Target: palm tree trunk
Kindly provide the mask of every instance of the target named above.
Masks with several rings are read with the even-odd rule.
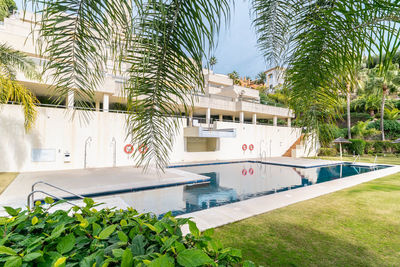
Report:
[[[382,140],[384,141],[385,140],[384,125],[384,118],[385,100],[385,96],[387,91],[387,87],[386,83],[384,83],[382,89],[382,96],[381,113],[381,119],[380,124]]]
[[[351,139],[351,122],[350,105],[351,96],[350,93],[350,85],[348,82],[347,87],[347,121],[348,135],[348,139]]]

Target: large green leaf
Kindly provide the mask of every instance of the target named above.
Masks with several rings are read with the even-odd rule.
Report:
[[[178,263],[183,266],[188,267],[193,267],[205,265],[213,263],[212,259],[203,251],[199,249],[186,249],[178,254],[177,259]]]
[[[12,248],[4,246],[0,246],[0,254],[12,255],[16,255],[17,254]]]
[[[17,216],[21,210],[21,208],[15,209],[11,207],[7,206],[2,207],[4,208],[9,215],[13,216]]]
[[[72,233],[68,235],[64,237],[63,237],[57,245],[57,250],[60,254],[64,254],[70,251],[74,248],[75,244],[75,237],[73,233]]]
[[[129,267],[133,266],[133,256],[131,251],[128,247],[124,252],[122,256],[121,267]]]
[[[56,226],[51,233],[50,237],[47,238],[49,239],[55,239],[59,237],[64,231],[65,229],[65,225],[63,224],[59,224],[61,225]]]
[[[102,230],[99,235],[99,239],[107,239],[115,230],[117,226],[118,225],[111,225],[107,227]]]
[[[5,267],[18,267],[22,265],[22,258],[18,256],[12,256],[14,257],[10,257],[6,262],[4,266]]]
[[[151,263],[146,266],[150,267],[171,267],[175,266],[173,258],[167,255],[162,255],[161,257],[154,259]]]
[[[36,259],[42,256],[42,253],[40,252],[32,252],[34,253],[30,253],[24,256],[23,259],[24,261],[28,261],[28,262]]]

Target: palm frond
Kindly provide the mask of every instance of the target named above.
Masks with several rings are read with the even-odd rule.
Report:
[[[168,164],[169,154],[173,147],[176,134],[183,120],[170,118],[182,112],[188,113],[193,101],[193,94],[196,88],[202,89],[204,82],[202,71],[202,59],[208,53],[203,48],[207,46],[213,47],[215,34],[219,29],[220,21],[227,17],[229,2],[224,0],[200,1],[187,1],[183,0],[171,1],[136,1],[139,8],[137,18],[133,21],[134,36],[128,50],[126,61],[132,66],[129,70],[129,78],[126,88],[129,109],[128,130],[132,142],[148,148],[145,155],[136,150],[134,154],[139,165],[148,166],[153,163],[159,168],[163,168]]]
[[[67,0],[31,0],[32,6],[35,13],[36,27],[33,32],[39,36],[33,36],[37,41],[40,55],[45,58],[44,72],[50,75],[58,102],[65,98],[71,90],[76,94],[75,98],[77,105],[87,107],[93,99],[94,92],[104,81],[107,59],[112,55],[116,55],[116,43],[120,43],[122,34],[129,24],[130,20],[131,8],[128,1]]]
[[[14,80],[12,80],[7,77],[0,75],[0,104],[6,104],[10,101],[15,102],[21,104],[23,108],[25,121],[24,124],[26,130],[31,129],[35,120],[37,113],[35,104],[38,102],[35,96],[31,92],[31,91],[26,88],[18,82]]]
[[[19,51],[13,49],[9,46],[5,44],[0,44],[0,71],[1,75],[8,77],[11,79],[15,79],[16,77],[17,71],[21,71],[27,78],[32,79],[39,80],[40,76],[37,70],[36,71],[36,66],[34,62],[30,59],[23,53]]]

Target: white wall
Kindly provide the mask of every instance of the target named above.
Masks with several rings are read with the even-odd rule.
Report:
[[[93,139],[87,151],[87,167],[111,167],[113,163],[113,153],[112,138],[116,138],[116,166],[125,166],[134,164],[133,160],[123,151],[124,146],[129,143],[125,141],[125,114],[91,112],[87,113],[78,111],[68,113],[65,109],[45,108],[39,107],[36,123],[29,133],[25,133],[23,126],[24,119],[21,106],[15,105],[1,105],[0,110],[0,172],[53,170],[66,169],[80,169],[84,167],[85,140],[89,137]],[[237,128],[237,138],[220,138],[219,151],[211,152],[185,152],[183,130],[182,126],[176,137],[176,141],[171,156],[171,163],[182,162],[258,158],[263,151],[267,157],[281,156],[300,136],[300,129],[294,128],[232,123],[226,122],[216,122],[216,129],[231,128]],[[56,151],[55,162],[32,162],[32,149],[52,149]],[[71,163],[64,163],[64,152],[69,152],[71,156]],[[254,150],[242,150],[242,144],[254,144]],[[85,115],[91,117],[86,119]]]

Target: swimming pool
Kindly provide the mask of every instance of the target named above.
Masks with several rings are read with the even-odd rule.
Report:
[[[207,176],[211,178],[209,183],[204,183],[192,185],[185,185],[127,193],[116,195],[140,212],[152,212],[161,216],[167,212],[172,210],[173,215],[178,215],[224,205],[256,197],[294,189],[334,180],[389,167],[385,165],[378,165],[373,167],[358,165],[353,165],[349,163],[311,168],[303,168],[273,165],[269,164],[253,162],[239,162],[237,163],[192,165],[187,167],[180,166],[179,169]]]

